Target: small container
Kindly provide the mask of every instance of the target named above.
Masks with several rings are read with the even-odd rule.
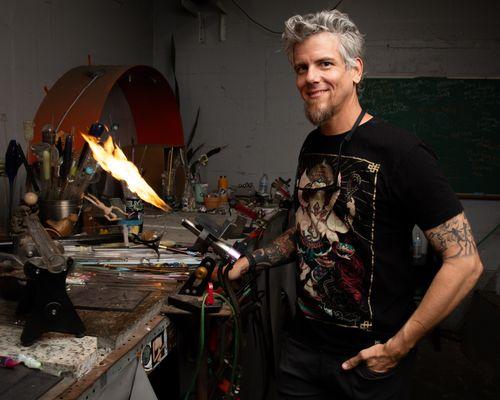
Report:
[[[196,202],[194,190],[193,185],[191,182],[187,181],[184,188],[184,192],[182,196],[182,211],[191,212],[189,211],[194,211],[196,208]]]
[[[81,204],[81,200],[40,200],[39,204],[40,210],[40,220],[43,222],[47,220],[59,221],[67,217],[71,214],[79,214]]]
[[[218,208],[220,205],[220,200],[219,196],[212,194],[210,194],[206,196],[204,201],[205,207],[209,210]]]
[[[218,192],[220,200],[220,203],[224,204],[228,202],[228,189],[229,185],[228,180],[226,176],[220,176],[218,182]]]
[[[414,238],[413,243],[412,255],[414,260],[417,260],[421,258],[423,254],[422,249],[422,239],[420,234],[421,233],[417,231]]]
[[[80,230],[81,226],[79,219],[81,207],[81,200],[39,200],[39,219],[43,226],[51,228],[53,234],[54,232],[60,237],[67,237]]]
[[[129,189],[125,182],[122,182],[122,188],[124,197],[125,211],[128,215],[126,221],[123,222],[128,226],[131,233],[139,234],[142,230],[143,226],[144,204],[143,200],[141,199],[134,193]]]
[[[125,211],[128,215],[127,224],[130,228],[130,232],[137,234],[142,233],[143,225],[144,205],[143,200],[135,196],[125,197]]]
[[[267,174],[264,173],[261,178],[259,182],[258,193],[262,195],[267,195],[269,190],[269,179],[267,175]]]
[[[161,182],[162,194],[162,198],[163,200],[167,200],[171,195],[170,190],[167,171],[163,171],[161,174]]]
[[[193,184],[194,188],[195,199],[198,204],[202,204],[204,203],[204,199],[207,193],[208,189],[208,184],[198,183]]]

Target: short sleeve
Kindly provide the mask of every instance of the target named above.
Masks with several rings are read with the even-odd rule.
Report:
[[[421,142],[412,148],[400,161],[394,172],[391,182],[392,188],[396,197],[402,204],[407,212],[412,214],[417,224],[423,231],[436,227],[462,212],[463,208],[451,186],[439,167],[437,158],[431,149]]]

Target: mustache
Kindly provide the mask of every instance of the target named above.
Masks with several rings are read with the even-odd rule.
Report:
[[[317,102],[322,100],[322,98],[311,98],[307,97],[306,99],[303,99],[305,103],[309,104],[310,103],[312,104],[317,103]],[[325,91],[328,89],[322,89],[314,88],[309,91],[305,92],[309,95],[310,92],[317,91]]]

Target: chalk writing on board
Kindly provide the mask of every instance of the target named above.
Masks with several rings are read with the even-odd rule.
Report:
[[[438,156],[440,165],[456,192],[500,194],[500,180],[498,176],[500,169],[500,80],[486,79],[407,78],[396,79],[375,78],[366,79],[360,102],[369,112],[416,134],[433,148]]]

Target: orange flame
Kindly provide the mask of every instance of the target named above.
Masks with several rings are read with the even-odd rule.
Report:
[[[147,183],[142,177],[137,167],[132,162],[128,161],[122,150],[115,144],[110,135],[104,144],[100,144],[98,138],[81,133],[83,137],[89,145],[94,158],[104,170],[110,173],[116,179],[126,182],[129,189],[140,198],[145,201],[167,212],[172,210],[156,193]]]

